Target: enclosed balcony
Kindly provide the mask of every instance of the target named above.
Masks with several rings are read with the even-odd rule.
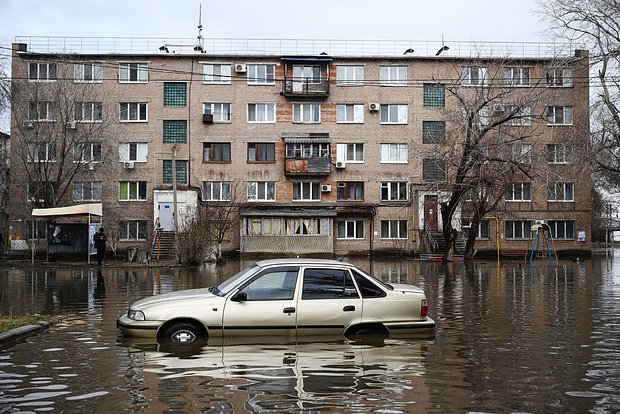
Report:
[[[329,175],[331,171],[330,142],[328,134],[318,134],[311,133],[307,134],[286,134],[283,138],[285,142],[286,153],[285,164],[285,175],[324,176]]]
[[[289,97],[312,97],[312,98],[329,96],[329,68],[332,58],[312,57],[306,58],[282,58],[284,65],[284,72],[283,95]]]

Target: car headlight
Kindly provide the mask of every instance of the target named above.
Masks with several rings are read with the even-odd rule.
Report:
[[[144,313],[142,311],[134,310],[129,310],[128,313],[128,318],[129,318],[133,320],[142,321],[146,320]]]

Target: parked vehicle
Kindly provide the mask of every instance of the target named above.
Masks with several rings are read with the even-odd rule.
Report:
[[[177,343],[192,342],[200,337],[257,336],[338,335],[352,336],[367,335],[385,335],[433,331],[435,323],[428,315],[428,306],[423,290],[413,285],[388,284],[371,276],[349,263],[332,260],[310,259],[276,259],[261,261],[243,270],[217,286],[207,288],[186,290],[144,298],[132,304],[127,312],[117,320],[117,326],[125,336],[155,338],[168,338]]]

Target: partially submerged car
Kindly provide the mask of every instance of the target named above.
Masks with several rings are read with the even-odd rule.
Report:
[[[336,335],[355,336],[367,334],[383,335],[433,331],[435,323],[428,315],[428,304],[423,290],[413,285],[388,284],[371,276],[349,263],[332,260],[310,259],[274,259],[259,262],[243,270],[217,286],[180,291],[144,298],[132,304],[127,312],[117,320],[117,326],[125,336],[156,338],[168,338],[176,343],[191,342],[200,337],[257,336]]]

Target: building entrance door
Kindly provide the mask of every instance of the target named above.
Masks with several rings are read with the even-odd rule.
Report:
[[[426,227],[433,231],[438,230],[438,199],[437,195],[424,195],[424,223]]]
[[[160,202],[158,206],[159,212],[159,217],[160,227],[165,231],[170,231],[174,230],[173,225],[173,203]]]

